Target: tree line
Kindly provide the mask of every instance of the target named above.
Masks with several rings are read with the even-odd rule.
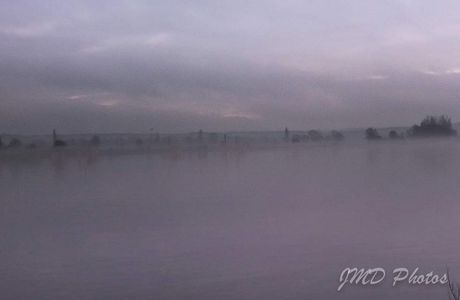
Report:
[[[406,137],[412,138],[423,137],[442,137],[457,136],[457,131],[453,127],[451,119],[445,115],[439,116],[427,116],[422,120],[420,124],[416,124],[409,128],[405,133],[403,132],[398,133],[396,130],[391,130],[388,135],[388,139],[402,139]],[[383,138],[380,134],[376,128],[370,127],[365,130],[365,136],[367,140],[379,140]]]

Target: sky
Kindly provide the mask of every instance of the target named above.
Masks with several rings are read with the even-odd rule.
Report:
[[[64,133],[141,132],[189,132],[201,129],[208,131],[255,130],[279,130],[285,127],[302,130],[412,125],[428,114],[447,114],[455,121],[460,121],[460,1],[404,0],[263,0],[169,0],[147,1],[125,0],[76,1],[45,0],[37,1],[15,0],[0,0],[0,133],[36,134],[49,132],[54,128]]]

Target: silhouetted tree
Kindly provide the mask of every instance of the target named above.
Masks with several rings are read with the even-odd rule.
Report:
[[[323,139],[323,135],[319,131],[315,130],[310,130],[309,132],[308,130],[308,135],[311,140],[314,141],[318,141]]]
[[[330,136],[332,139],[337,141],[342,140],[344,139],[344,135],[340,132],[336,130],[332,130],[334,131],[331,131]]]
[[[203,131],[201,128],[198,133],[198,139],[200,142],[203,141]]]
[[[389,133],[389,138],[392,139],[397,139],[398,137],[398,135],[396,131],[395,130],[391,130]]]
[[[18,139],[16,138],[12,138],[8,144],[7,148],[18,148],[22,146],[22,142]]]
[[[209,141],[212,143],[217,143],[218,141],[218,134],[216,133],[209,133]]]
[[[399,134],[397,131],[393,130],[391,130],[388,135],[389,138],[392,139],[401,139],[405,138],[403,136],[403,134]]]
[[[96,147],[100,145],[101,141],[100,142],[100,137],[96,135],[95,135],[91,138],[90,143],[92,146],[96,146]]]
[[[54,128],[53,133],[53,147],[63,147],[67,146],[67,143],[64,141],[57,138],[56,130]]]
[[[418,125],[413,125],[409,132],[408,131],[409,136],[416,137],[442,136],[453,136],[457,134],[456,130],[453,129],[451,119],[444,115],[438,117],[432,116],[428,116]]]
[[[366,139],[371,140],[376,140],[381,139],[381,137],[377,130],[378,129],[372,128],[367,128],[365,132]]]
[[[294,143],[307,142],[309,138],[308,137],[307,135],[303,134],[297,134],[293,136],[292,141]]]
[[[35,149],[37,148],[37,145],[34,143],[30,143],[26,145],[27,150],[28,149],[32,149],[30,150]]]
[[[1,137],[0,138],[0,148],[4,147],[3,146],[3,143]]]
[[[289,140],[289,138],[290,134],[288,129],[286,126],[284,133],[284,139],[287,143]]]

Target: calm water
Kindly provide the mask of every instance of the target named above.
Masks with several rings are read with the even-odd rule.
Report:
[[[391,286],[391,271],[397,267],[420,267],[422,273],[433,271],[444,273],[446,264],[450,267],[453,277],[460,281],[460,143],[454,140],[426,140],[409,142],[304,146],[273,149],[182,153],[177,152],[166,155],[69,155],[58,153],[39,159],[4,159],[0,161],[0,299],[7,299],[268,299],[448,299],[446,287]],[[387,270],[387,280],[377,287],[348,287],[337,293],[339,273],[347,266],[371,267],[380,266]]]

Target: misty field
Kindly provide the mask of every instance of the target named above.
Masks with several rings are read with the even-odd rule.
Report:
[[[72,153],[54,151],[38,157],[17,156],[0,159],[0,290],[2,299],[208,299],[337,299],[338,278],[342,269],[348,267],[420,267],[421,271],[444,272],[447,264],[451,270],[453,279],[460,278],[460,243],[458,236],[460,201],[460,141],[456,139],[421,139],[423,140],[324,144],[290,145],[285,147],[235,148],[230,149],[110,155],[96,152]],[[447,287],[391,286],[390,280],[377,287],[344,287],[339,299],[447,299]]]

